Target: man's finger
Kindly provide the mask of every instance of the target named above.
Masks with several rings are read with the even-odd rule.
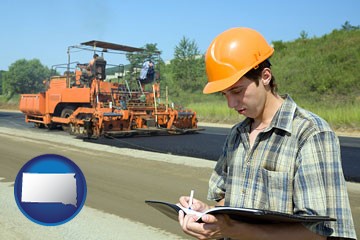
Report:
[[[214,215],[208,214],[206,214],[201,217],[203,218],[201,218],[204,223],[214,223],[218,222],[218,220]]]
[[[181,210],[180,209],[178,216],[178,220],[181,226],[183,226],[184,220],[184,212]]]

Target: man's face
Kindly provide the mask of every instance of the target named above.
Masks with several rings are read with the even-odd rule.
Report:
[[[241,77],[235,84],[221,92],[226,97],[228,104],[228,108],[234,108],[238,113],[251,118],[257,118],[263,111],[265,103],[266,97],[266,92],[264,86],[260,80],[258,87],[255,82],[245,77]]]

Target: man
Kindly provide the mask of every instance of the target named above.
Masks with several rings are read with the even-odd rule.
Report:
[[[325,121],[314,114],[299,107],[288,95],[281,97],[276,93],[276,84],[268,58],[273,54],[274,50],[258,32],[248,28],[233,28],[222,33],[213,40],[207,51],[205,59],[208,82],[203,91],[205,93],[221,92],[227,100],[229,106],[247,118],[233,127],[224,145],[223,153],[217,163],[209,182],[208,199],[217,201],[217,205],[270,210],[299,215],[322,215],[336,218],[337,222],[323,222],[312,224],[251,224],[233,220],[225,215],[205,215],[202,219],[203,223],[196,223],[196,217],[179,212],[179,220],[184,232],[199,239],[217,239],[221,238],[244,239],[327,239],[327,237],[356,239],[354,227],[341,165],[340,149],[338,139]],[[201,212],[211,207],[195,198],[191,208]],[[180,205],[188,208],[189,197],[180,197]]]
[[[146,90],[145,89],[145,85],[154,81],[155,77],[154,62],[153,64],[152,60],[149,60],[144,62],[141,70],[139,79],[141,84],[142,91]]]
[[[94,66],[96,59],[98,59],[99,55],[95,53],[92,58],[87,65],[85,64],[78,64],[78,66],[81,70],[82,75],[80,76],[82,77],[81,80],[83,83],[89,80],[89,78],[93,75],[94,71],[95,73]]]
[[[95,53],[93,56],[93,57],[90,61],[87,67],[90,71],[93,67],[96,60],[99,56],[99,55]]]

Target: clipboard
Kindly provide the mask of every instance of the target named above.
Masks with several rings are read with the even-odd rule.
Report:
[[[173,220],[178,221],[178,211],[183,210],[185,214],[192,214],[198,216],[198,222],[201,222],[201,216],[205,214],[210,214],[214,215],[219,214],[227,214],[232,219],[249,223],[312,223],[328,221],[336,221],[336,219],[328,216],[309,215],[298,215],[290,214],[274,211],[258,209],[230,207],[224,206],[212,208],[202,213],[194,211],[193,210],[184,208],[175,204],[170,203],[161,201],[147,200],[146,199],[145,203],[159,211]]]

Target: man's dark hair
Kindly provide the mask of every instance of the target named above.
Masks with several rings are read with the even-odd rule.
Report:
[[[270,68],[271,70],[271,64],[269,60],[267,59],[261,63],[256,67],[252,69],[244,75],[247,78],[252,80],[256,83],[257,87],[259,84],[259,80],[261,76],[262,72],[264,68]],[[275,94],[277,90],[277,84],[276,84],[274,75],[273,74],[269,84],[270,85],[271,91],[274,95]]]
[[[95,53],[93,56],[93,58],[99,57],[99,55]]]

